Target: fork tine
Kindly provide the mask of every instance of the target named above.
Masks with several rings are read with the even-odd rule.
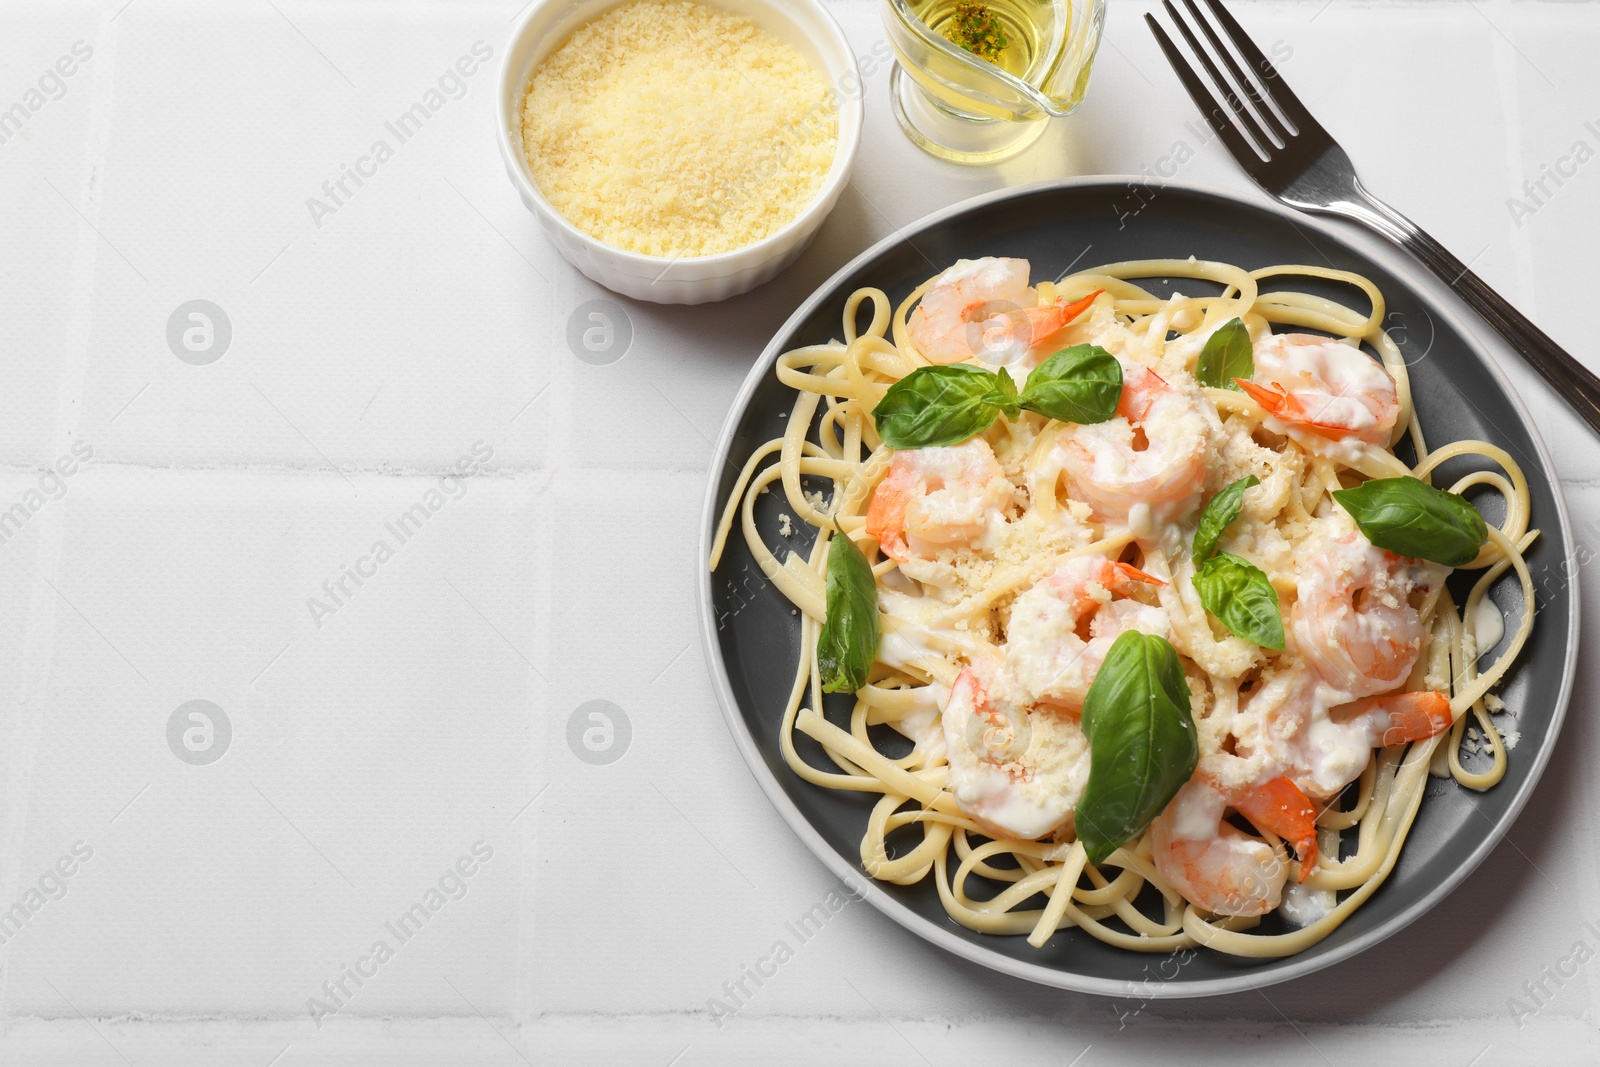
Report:
[[[1290,136],[1277,115],[1261,96],[1254,81],[1240,67],[1231,50],[1224,45],[1209,20],[1204,17],[1195,0],[1183,0],[1193,20],[1201,29],[1210,43],[1216,55],[1220,57],[1230,72],[1235,83],[1241,87],[1252,103],[1257,117],[1267,128],[1267,132],[1282,144],[1287,144]]]
[[[1248,160],[1258,160],[1259,156],[1254,147],[1247,142],[1190,64],[1151,13],[1145,13],[1145,19],[1165,56],[1201,114],[1222,140],[1229,153],[1242,163]]]
[[[1259,78],[1266,93],[1302,135],[1310,132],[1322,137],[1327,137],[1324,129],[1304,106],[1273,65],[1219,0],[1207,0],[1208,5],[1218,23]]]
[[[1270,160],[1276,146],[1263,132],[1251,114],[1241,101],[1230,82],[1223,76],[1171,0],[1163,0],[1164,7],[1209,76],[1214,86],[1233,114],[1234,123],[1259,147],[1259,155]]]

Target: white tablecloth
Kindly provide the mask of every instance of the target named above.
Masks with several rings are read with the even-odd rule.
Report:
[[[625,1062],[651,1065],[754,1062],[1325,1063],[1357,1052],[1427,1064],[1594,1063],[1600,911],[1596,861],[1596,631],[1586,635],[1572,715],[1540,790],[1491,860],[1424,920],[1353,962],[1259,993],[1192,1002],[1115,1001],[1036,988],[952,959],[857,903],[799,945],[785,927],[837,885],[764,800],[723,728],[696,638],[693,557],[712,440],[752,359],[796,304],[852,254],[925,213],[982,191],[1057,175],[1146,172],[1251,191],[1189,104],[1140,21],[1145,5],[1116,0],[1087,105],[1026,155],[997,169],[955,169],[917,153],[893,125],[881,67],[868,79],[866,132],[853,182],[813,248],[775,283],[718,307],[625,306],[632,347],[609,366],[579,360],[566,342],[570,315],[603,293],[557,258],[507,183],[492,138],[495,70],[519,4],[152,0],[13,3],[0,10],[0,110],[0,176],[6,223],[0,246],[0,510],[19,504],[0,544],[0,910],[21,902],[23,918],[0,924],[0,1060],[9,1063]],[[1594,246],[1600,222],[1600,4],[1306,2],[1233,5],[1378,192],[1409,212],[1590,365]],[[1553,447],[1585,560],[1600,541],[1595,437],[1509,354],[1502,361]],[[577,758],[568,722],[589,701],[609,701],[627,716],[600,765]],[[385,130],[473,49],[491,54],[403,144]],[[711,1008],[781,938],[798,947],[731,1018]],[[838,0],[834,9],[862,55],[883,37],[872,0]],[[362,163],[382,138],[393,157]]]

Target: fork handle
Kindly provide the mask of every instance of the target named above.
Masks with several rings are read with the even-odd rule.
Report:
[[[1354,186],[1362,202],[1341,201],[1324,209],[1361,223],[1402,246],[1431,269],[1444,282],[1495,327],[1501,335],[1596,431],[1600,433],[1600,379],[1547,335],[1436,240],[1396,210],[1368,192],[1357,179]]]

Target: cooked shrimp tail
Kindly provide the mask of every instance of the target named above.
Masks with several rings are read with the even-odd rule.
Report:
[[[1166,585],[1165,581],[1123,562],[1114,562],[1112,566],[1114,574],[1112,582],[1108,587],[1113,593],[1125,596],[1131,594],[1137,584]]]
[[[1385,747],[1430,738],[1453,726],[1453,717],[1449,699],[1439,691],[1423,691],[1365,698],[1334,710],[1336,717],[1345,718],[1357,730],[1365,730],[1374,747]]]
[[[1026,324],[1025,336],[1030,353],[1039,353],[1048,348],[1055,337],[1092,306],[1095,300],[1104,290],[1097,290],[1083,298],[1070,303],[1059,300],[1053,303],[1023,309],[1022,316]],[[985,332],[986,349],[1002,350],[1017,343],[1015,336],[1010,334],[998,334],[991,344],[989,334]]]
[[[1290,843],[1300,861],[1299,881],[1303,883],[1318,862],[1318,850],[1316,828],[1317,810],[1306,794],[1285,775],[1270,780],[1237,798],[1235,808],[1258,828],[1276,834]]]
[[[1263,385],[1238,376],[1232,380],[1237,386],[1271,414],[1304,422],[1309,421],[1306,417],[1307,413],[1296,397],[1289,393],[1272,385]]]

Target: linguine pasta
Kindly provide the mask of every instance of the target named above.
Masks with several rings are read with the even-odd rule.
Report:
[[[1413,408],[1405,360],[1383,328],[1384,297],[1365,277],[1306,265],[1258,269],[1190,259],[1125,262],[1094,268],[1027,290],[1041,309],[1094,297],[1059,339],[1103,346],[1124,365],[1121,418],[1087,430],[1028,411],[997,421],[968,444],[919,456],[884,446],[872,413],[893,384],[930,363],[916,341],[918,304],[947,274],[921,285],[896,309],[880,289],[857,289],[844,304],[841,340],[782,353],[774,372],[795,394],[784,435],[756,448],[740,472],[713,539],[713,570],[736,523],[759,568],[800,613],[802,652],[782,719],[782,755],[795,774],[818,786],[877,796],[862,832],[861,866],[876,879],[907,886],[931,878],[950,917],[975,932],[1026,936],[1037,948],[1057,930],[1073,928],[1127,950],[1164,953],[1199,945],[1242,957],[1290,956],[1325,938],[1380,887],[1394,867],[1433,773],[1482,791],[1504,776],[1508,754],[1485,701],[1520,652],[1532,626],[1533,585],[1523,554],[1534,539],[1527,482],[1514,459],[1492,443],[1461,440],[1430,451]],[[1090,762],[1079,719],[1084,698],[1062,679],[1092,673],[1113,613],[1129,628],[1162,632],[1181,662],[1200,754],[1196,782],[1209,773],[1218,797],[1209,837],[1194,830],[1192,783],[1153,824],[1093,865],[1069,812]],[[1392,383],[1393,427],[1343,435],[1264,406],[1256,391],[1198,385],[1194,373],[1207,339],[1238,318],[1261,354],[1286,330],[1308,330],[1374,351]],[[1331,495],[1372,479],[1421,478],[1464,456],[1487,463],[1442,489],[1490,491],[1503,501],[1503,517],[1463,569],[1478,573],[1461,605],[1443,582],[1450,568],[1381,552],[1366,543]],[[1222,542],[1259,565],[1280,600],[1287,640],[1282,652],[1243,640],[1208,613],[1195,589],[1191,544],[1202,502],[1248,474],[1241,515]],[[825,717],[816,645],[828,612],[826,559],[839,530],[867,554],[879,599],[883,640],[845,725]],[[981,525],[948,543],[886,537],[880,513],[905,471],[953,461],[962,449],[993,456]],[[1133,470],[1168,437],[1194,475],[1151,500],[1088,492],[1091,450],[1114,438],[1128,455],[1103,462]],[[1251,816],[1243,789],[1264,766],[1312,799],[1315,836],[1294,844]],[[1362,734],[1347,722],[1353,708],[1436,692],[1449,711],[1431,736]],[[1478,671],[1480,601],[1509,568],[1521,583],[1523,610],[1493,665]],[[756,498],[771,488],[817,533],[807,554],[774,552],[756,524]],[[1143,371],[1185,404],[1186,423],[1138,425],[1126,402]],[[1357,647],[1329,646],[1365,671],[1358,684],[1334,680],[1317,645],[1325,618]],[[1280,287],[1298,277],[1340,282],[1361,292],[1369,311]],[[1220,295],[1158,297],[1138,281],[1187,278],[1221,287]],[[1051,591],[1096,566],[1138,576],[1125,590],[1092,575],[1058,604]],[[1004,741],[1026,757],[993,756],[1002,692],[1020,695]],[[1490,766],[1469,770],[1460,758],[1468,726],[1481,735]],[[1229,884],[1223,852],[1269,884]],[[795,746],[797,732],[818,743],[828,762],[809,763]],[[1362,565],[1385,571],[1364,590],[1344,588]],[[1395,659],[1396,629],[1415,625],[1417,637]],[[1041,646],[1033,636],[1065,612],[1068,621]],[[807,479],[832,482],[831,501],[806,492]],[[1018,812],[1057,821],[1039,835]],[[1265,934],[1257,927],[1269,911],[1287,920]],[[1393,450],[1403,440],[1418,460],[1408,465]],[[1384,649],[1396,663],[1370,664]],[[1077,650],[1057,664],[1051,650]]]

